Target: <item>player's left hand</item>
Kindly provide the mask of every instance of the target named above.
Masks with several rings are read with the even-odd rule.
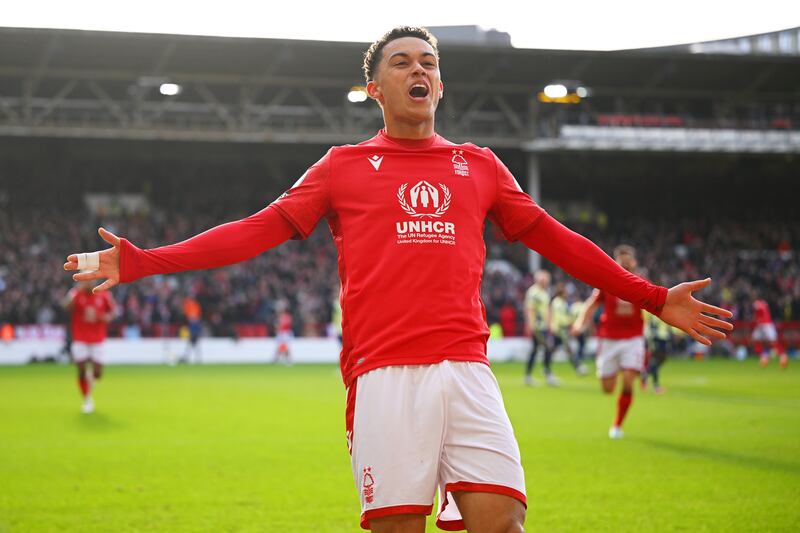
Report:
[[[715,318],[708,315],[716,315],[720,317],[729,318],[733,316],[730,311],[699,301],[692,296],[693,292],[706,287],[711,284],[711,278],[703,280],[681,283],[669,289],[665,304],[659,316],[661,320],[684,331],[694,339],[704,345],[710,346],[714,340],[720,340],[726,338],[726,331],[733,331],[733,325],[729,322]]]
[[[92,289],[93,294],[105,290],[107,290],[119,283],[120,275],[120,247],[121,241],[119,237],[101,227],[98,230],[99,236],[113,247],[97,252],[99,265],[96,270],[85,272],[77,273],[73,275],[73,280],[78,281],[90,281],[100,279],[105,279],[105,281]],[[79,265],[78,254],[71,254],[67,257],[67,261],[63,266],[64,270],[71,271],[79,270]]]

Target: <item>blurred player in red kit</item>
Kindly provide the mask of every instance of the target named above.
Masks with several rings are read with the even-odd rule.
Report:
[[[112,320],[115,308],[113,299],[109,291],[94,293],[90,282],[80,282],[80,283],[68,293],[65,299],[65,306],[71,314],[71,326],[72,340],[71,349],[72,357],[78,369],[78,384],[83,396],[82,412],[88,414],[94,412],[94,404],[92,394],[94,382],[102,377],[103,369],[103,344],[107,336],[107,324]]]
[[[64,269],[75,270],[85,262],[97,261],[97,272],[76,275],[78,279],[105,279],[98,291],[151,274],[222,266],[249,259],[292,238],[306,238],[322,218],[326,219],[339,255],[343,339],[340,365],[346,388],[345,430],[354,478],[361,500],[361,527],[378,532],[422,533],[438,486],[441,501],[437,523],[442,529],[474,532],[522,532],[527,502],[519,449],[487,356],[488,327],[480,292],[485,257],[484,220],[491,219],[511,242],[519,240],[581,280],[657,313],[666,321],[686,330],[701,343],[724,337],[731,324],[703,315],[702,311],[729,316],[726,311],[695,300],[690,293],[709,284],[710,280],[683,283],[670,289],[654,285],[625,271],[591,242],[561,225],[523,192],[505,165],[489,149],[450,142],[434,132],[435,111],[443,94],[436,39],[424,28],[396,27],[370,46],[363,61],[368,94],[382,109],[385,129],[361,144],[333,147],[276,201],[251,217],[214,228],[181,243],[145,251],[101,228],[99,233],[112,247],[104,251],[69,255]]]
[[[788,367],[788,356],[778,338],[776,327],[772,319],[771,312],[768,303],[763,299],[758,298],[753,302],[754,316],[754,327],[751,336],[754,350],[760,358],[760,363],[762,367],[766,367],[769,363],[770,357],[774,354],[778,354],[780,366],[784,369]]]
[[[285,364],[291,364],[291,342],[294,337],[293,328],[293,319],[291,314],[288,310],[288,304],[283,302],[278,307],[279,310],[277,318],[276,337],[277,346],[274,359],[274,363],[282,362]]]
[[[645,356],[644,321],[642,315],[642,306],[623,300],[605,291],[595,289],[572,327],[574,335],[580,334],[586,326],[589,319],[602,304],[604,308],[597,330],[597,335],[600,340],[596,357],[597,373],[603,392],[610,395],[615,391],[619,374],[622,373],[622,389],[618,399],[616,417],[609,431],[609,437],[615,439],[623,437],[622,425],[633,398],[634,382],[644,368]],[[632,273],[636,271],[637,263],[634,249],[626,244],[616,247],[612,255],[622,268]]]

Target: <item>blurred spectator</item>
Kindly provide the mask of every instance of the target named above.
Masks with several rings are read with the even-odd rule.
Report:
[[[59,301],[73,283],[60,268],[66,254],[78,250],[93,250],[103,245],[94,232],[102,224],[145,248],[178,241],[220,223],[248,215],[263,205],[262,197],[275,198],[280,190],[259,191],[258,195],[233,194],[204,186],[189,194],[168,195],[146,213],[107,212],[94,216],[83,205],[81,196],[47,189],[45,197],[36,193],[39,187],[14,183],[14,201],[0,211],[0,324],[66,323]],[[667,286],[689,279],[711,276],[715,282],[703,296],[706,301],[732,309],[736,320],[752,321],[752,303],[756,292],[764,297],[776,321],[800,320],[800,257],[796,251],[800,238],[800,225],[769,216],[744,219],[714,216],[679,219],[628,216],[616,220],[612,217],[581,218],[567,224],[608,251],[623,241],[639,249],[642,269],[654,281]],[[212,336],[237,336],[237,326],[258,324],[257,334],[265,333],[264,324],[276,324],[276,301],[285,300],[291,310],[295,333],[302,336],[324,336],[331,316],[330,288],[338,283],[336,252],[325,223],[321,223],[308,240],[288,242],[250,261],[217,270],[152,277],[113,289],[123,309],[110,328],[111,335],[138,332],[143,336],[176,336],[183,314],[182,301],[192,293],[202,310],[202,319]],[[524,335],[522,306],[525,289],[533,282],[527,268],[528,249],[504,241],[490,224],[486,230],[487,262],[482,291],[489,323],[499,323],[506,335]],[[565,282],[568,296],[582,298],[588,296],[588,288],[544,261],[544,267],[552,271],[555,283]]]
[[[800,241],[800,225],[787,222],[743,222],[738,219],[702,218],[678,220],[626,217],[620,221],[568,223],[570,227],[591,239],[607,252],[620,243],[632,244],[639,252],[641,273],[658,284],[670,286],[683,281],[710,276],[715,282],[703,294],[704,300],[729,309],[734,313],[734,320],[752,321],[754,294],[760,294],[766,300],[776,320],[787,321],[800,320],[800,256],[795,248]],[[488,265],[503,261],[522,276],[515,282],[501,269],[495,267],[485,275],[482,292],[487,308],[487,316],[495,316],[496,310],[507,301],[515,302],[519,314],[526,289],[533,281],[527,270],[527,249],[518,244],[508,245],[491,227],[486,233]],[[552,272],[554,283],[566,282],[568,295],[575,294],[580,298],[588,298],[589,287],[571,278],[544,260],[543,267]]]

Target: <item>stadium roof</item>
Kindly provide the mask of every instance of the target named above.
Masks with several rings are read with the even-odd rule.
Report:
[[[771,55],[800,56],[800,27],[793,27],[788,29],[724,39],[675,45],[646,48],[640,50],[709,54],[758,55]]]
[[[362,139],[383,125],[378,107],[371,104],[348,104],[346,94],[354,86],[362,84],[361,63],[367,43],[126,33],[67,30],[0,28],[0,135],[154,139],[341,144]],[[437,130],[456,141],[466,139],[494,147],[525,148],[540,126],[535,95],[551,82],[571,82],[590,88],[593,101],[611,107],[617,97],[636,103],[645,99],[680,102],[701,101],[707,104],[718,100],[741,106],[755,101],[793,105],[800,100],[800,57],[688,54],[684,51],[618,51],[612,52],[517,49],[501,45],[459,45],[442,43],[442,72],[447,92],[437,115]],[[181,84],[180,96],[158,94],[161,83]]]
[[[133,74],[203,75],[220,81],[259,78],[312,78],[356,82],[361,79],[360,62],[368,43],[352,43],[273,39],[235,38],[61,30],[0,28],[0,76],[34,70],[42,77],[61,77],[88,72],[102,72],[105,77],[129,77]],[[649,54],[642,50],[608,52],[566,51],[464,46],[443,44],[443,80],[459,84],[481,84],[503,90],[538,90],[542,84],[555,79],[577,79],[597,90],[626,91],[657,88],[658,93],[694,91],[736,93],[800,94],[800,59],[793,57],[766,57],[688,54],[681,50]]]

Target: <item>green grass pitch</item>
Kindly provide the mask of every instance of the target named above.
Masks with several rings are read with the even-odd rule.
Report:
[[[97,412],[82,416],[73,368],[65,366],[0,367],[0,532],[182,531],[247,532],[357,532],[359,509],[344,438],[344,390],[335,366],[252,366],[110,367],[95,393]],[[594,377],[576,378],[564,364],[556,367],[564,382],[560,389],[524,388],[519,365],[494,365],[520,445],[527,478],[528,505],[527,531],[689,531],[800,531],[800,363],[783,372],[774,364],[761,370],[754,361],[669,361],[662,372],[667,395],[636,394],[621,442],[608,440],[607,431],[616,400],[602,395]]]

